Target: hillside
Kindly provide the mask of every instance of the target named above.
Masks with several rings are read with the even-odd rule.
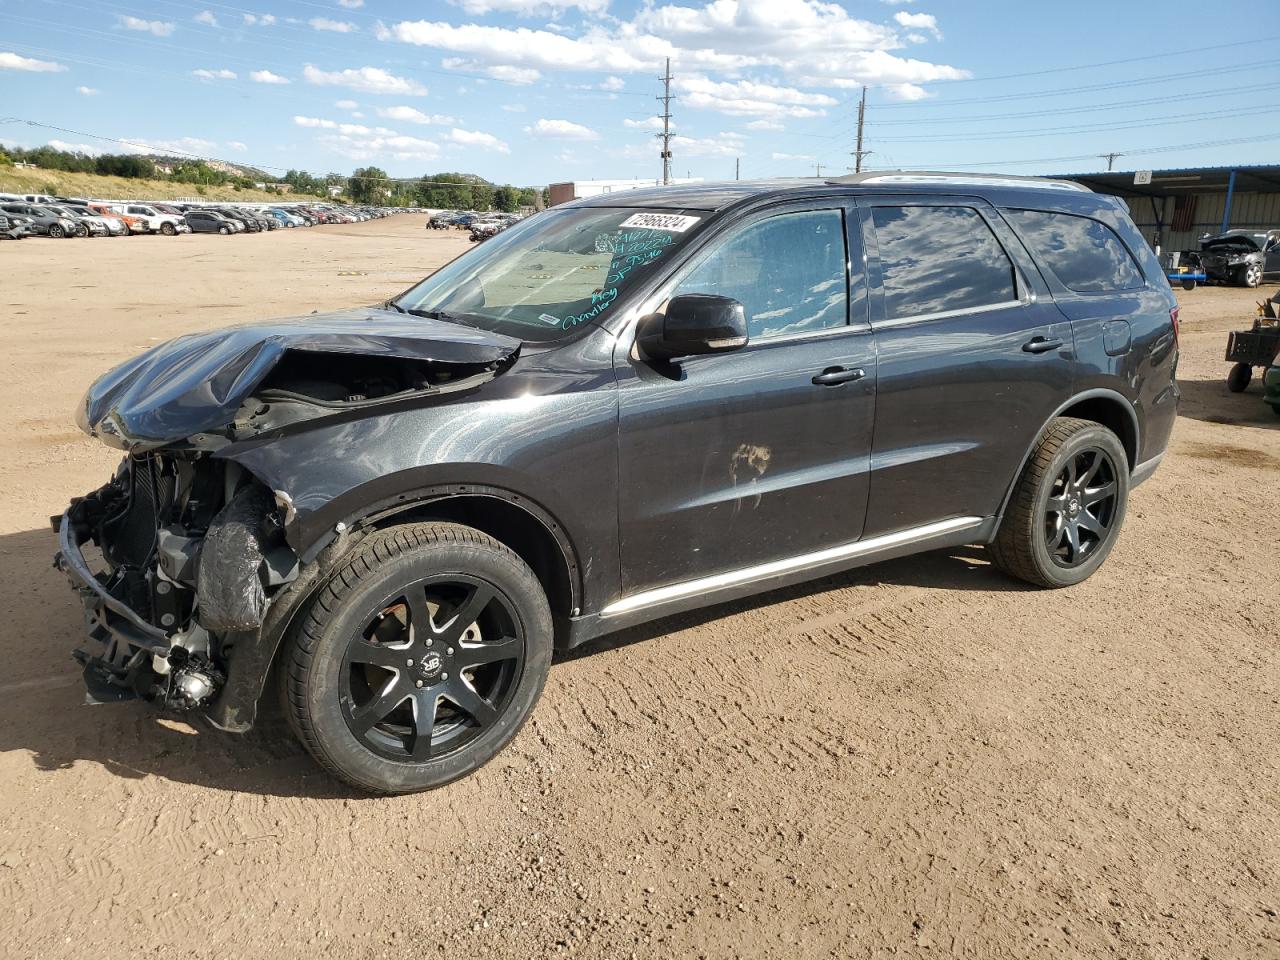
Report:
[[[193,184],[173,182],[167,179],[135,179],[84,173],[37,169],[21,169],[5,166],[0,168],[0,192],[21,194],[38,193],[76,197],[98,197],[112,199],[150,199],[159,200],[189,198],[248,201],[285,201],[294,199],[293,195],[277,195],[251,189],[237,190],[231,185],[201,187]],[[298,194],[297,199],[318,199],[310,195]]]

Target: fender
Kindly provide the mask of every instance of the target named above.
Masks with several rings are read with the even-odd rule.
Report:
[[[1091,399],[1103,399],[1114,401],[1125,410],[1133,431],[1135,453],[1141,450],[1141,428],[1132,402],[1121,393],[1107,388],[1092,388],[1073,395],[1057,407],[1044,422],[1028,446],[1007,488],[1000,505],[993,531],[998,529],[1017,484],[1021,477],[1026,465],[1051,422],[1071,407],[1083,401]],[[1130,463],[1131,476],[1137,465]]]

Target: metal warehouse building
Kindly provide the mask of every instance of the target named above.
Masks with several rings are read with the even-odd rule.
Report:
[[[1263,229],[1280,228],[1280,165],[1243,165],[1232,167],[1215,167],[1066,175],[1062,178],[1079,182],[1098,192],[1118,196],[1127,203],[1132,218],[1151,244],[1164,252],[1197,249],[1199,237],[1236,228]]]

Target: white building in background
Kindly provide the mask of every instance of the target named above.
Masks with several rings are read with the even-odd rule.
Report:
[[[661,178],[650,179],[582,180],[550,184],[548,188],[549,194],[549,205],[553,206],[576,199],[598,196],[604,194],[658,186],[662,186]],[[702,182],[702,178],[673,178],[670,183],[674,185]]]

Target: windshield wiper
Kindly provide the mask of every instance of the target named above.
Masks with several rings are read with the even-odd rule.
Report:
[[[410,312],[393,300],[388,300],[383,305],[384,308],[391,308],[403,314]]]
[[[434,320],[456,323],[471,327],[476,326],[457,316],[446,311],[434,310],[425,310],[414,308],[403,309],[408,314]]]

